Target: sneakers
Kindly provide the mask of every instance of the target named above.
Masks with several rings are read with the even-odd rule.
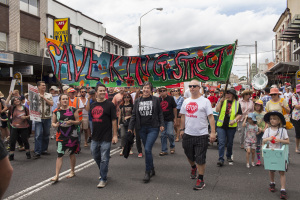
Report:
[[[150,175],[150,171],[146,171],[145,174],[145,175],[143,179],[144,183],[148,183],[150,180],[151,176]]]
[[[27,159],[31,159],[31,155],[29,151],[25,153],[27,154],[26,155]]]
[[[33,158],[35,159],[39,159],[41,157],[40,154],[34,153]]]
[[[99,185],[98,183],[97,188],[104,188],[106,186],[107,182],[107,181],[100,180]]]
[[[270,183],[270,186],[269,191],[271,192],[275,192],[275,183]]]
[[[205,184],[203,180],[202,181],[199,179],[198,178],[196,184],[193,189],[196,190],[202,190],[205,186]]]
[[[287,199],[287,194],[285,190],[281,190],[280,193],[280,199]]]
[[[256,166],[254,162],[251,163],[251,164],[253,167]]]
[[[190,177],[191,179],[195,179],[197,176],[197,167],[193,168],[191,168],[191,172]]]
[[[246,165],[247,168],[250,168],[250,164],[248,162]]]
[[[229,165],[233,165],[233,161],[232,158],[227,158],[228,163]]]
[[[140,152],[138,155],[138,158],[142,158],[143,156],[142,152],[141,154]]]
[[[224,161],[219,160],[217,163],[218,166],[221,167],[224,165]]]
[[[13,161],[14,159],[14,154],[10,154],[9,157],[9,161]]]
[[[261,161],[259,159],[256,164],[256,166],[260,166],[261,165]]]
[[[130,149],[129,155],[133,155],[133,151],[131,150]]]
[[[42,155],[51,155],[49,152],[45,151],[40,154]]]

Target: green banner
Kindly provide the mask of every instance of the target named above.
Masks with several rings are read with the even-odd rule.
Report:
[[[165,86],[196,79],[202,82],[213,81],[226,81],[229,77],[231,70],[236,47],[236,43],[224,45],[214,45],[188,48],[153,54],[138,56],[121,56],[99,51],[85,47],[69,44],[46,38],[48,48],[53,71],[55,75],[61,83],[73,85],[88,85],[94,87],[100,82],[108,87],[119,87],[140,86],[146,81],[150,82],[155,86]]]

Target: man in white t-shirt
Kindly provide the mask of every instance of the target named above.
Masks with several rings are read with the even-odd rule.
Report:
[[[196,80],[192,80],[189,84],[189,90],[191,94],[191,97],[184,100],[180,111],[181,115],[181,125],[180,134],[183,139],[182,144],[185,153],[191,166],[191,174],[190,178],[195,179],[197,176],[197,181],[195,187],[194,185],[194,190],[199,190],[203,189],[205,185],[203,179],[205,168],[206,158],[206,154],[208,146],[208,140],[209,136],[208,129],[208,124],[207,117],[210,124],[211,129],[210,142],[214,142],[216,138],[215,129],[215,122],[211,105],[210,101],[202,96],[200,93],[200,83]],[[197,175],[197,169],[198,171],[198,178]]]
[[[292,89],[290,86],[286,88],[286,93],[284,93],[284,97],[287,102],[289,102],[290,98],[292,98],[293,93],[292,92],[291,93]]]

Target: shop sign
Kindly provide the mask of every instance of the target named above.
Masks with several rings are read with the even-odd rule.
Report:
[[[299,69],[296,73],[296,84],[300,83],[300,71]]]
[[[13,72],[14,74],[18,72],[19,72],[23,75],[33,75],[33,65],[27,65],[29,66],[14,67],[13,68]]]
[[[54,28],[53,39],[62,42],[67,43],[69,42],[70,32],[70,18],[61,18],[59,19],[55,19],[53,25],[54,23]]]
[[[6,68],[8,67],[3,68],[5,67],[0,67],[0,77],[12,77],[13,75],[13,68],[11,67]]]
[[[14,64],[14,55],[9,53],[0,53],[0,63],[10,64]]]

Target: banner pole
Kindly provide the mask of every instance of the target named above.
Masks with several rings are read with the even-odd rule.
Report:
[[[224,95],[224,97],[227,92],[227,90],[229,82],[231,71],[233,64],[236,50],[238,42],[238,40],[235,41],[235,46],[233,54],[234,54],[233,57],[230,69],[230,73],[228,75],[225,87]]]

